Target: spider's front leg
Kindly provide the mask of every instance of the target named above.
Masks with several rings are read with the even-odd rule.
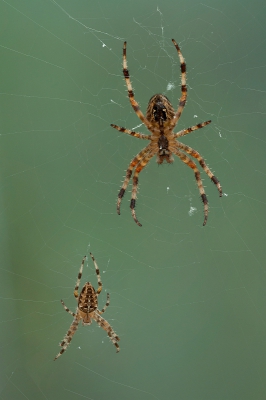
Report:
[[[117,342],[121,340],[120,339],[115,332],[111,326],[106,320],[96,313],[94,313],[93,318],[97,323],[100,327],[106,331],[110,339],[116,348],[116,352],[120,352],[120,348]]]
[[[132,175],[132,172],[134,168],[146,154],[150,149],[150,145],[148,145],[140,152],[134,158],[129,165],[128,169],[127,169],[125,178],[122,186],[120,190],[118,195],[117,206],[117,212],[119,216],[120,214],[120,205],[123,197],[127,188],[129,182]]]
[[[63,340],[59,345],[62,347],[61,351],[58,353],[54,359],[55,360],[59,357],[65,352],[69,345],[78,327],[79,321],[79,317],[77,316],[76,315],[72,323]]]
[[[176,146],[182,150],[189,154],[196,159],[197,159],[200,165],[203,169],[206,174],[208,175],[211,180],[216,186],[219,192],[220,197],[222,197],[222,188],[220,183],[216,176],[215,176],[207,165],[205,161],[201,155],[195,150],[188,146],[180,142],[176,142]]]
[[[185,154],[180,151],[177,147],[178,146],[174,146],[169,149],[177,156],[187,165],[194,171],[196,181],[200,194],[204,207],[204,219],[203,226],[205,226],[207,222],[208,214],[208,202],[207,197],[205,193],[202,181],[200,175],[200,173],[195,163]]]
[[[147,164],[153,156],[155,152],[149,152],[146,156],[142,158],[136,168],[134,173],[133,180],[132,195],[130,204],[131,212],[133,218],[137,225],[141,227],[142,225],[137,219],[135,210],[137,193],[138,183],[138,175]]]

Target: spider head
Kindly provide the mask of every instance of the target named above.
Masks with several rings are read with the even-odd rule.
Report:
[[[91,325],[92,321],[92,320],[89,313],[87,313],[84,317],[82,323],[83,326]]]
[[[154,124],[155,124],[159,127],[167,126],[172,119],[174,118],[175,114],[174,110],[170,102],[166,96],[159,94],[155,94],[150,100],[148,104],[146,115],[147,120]]]

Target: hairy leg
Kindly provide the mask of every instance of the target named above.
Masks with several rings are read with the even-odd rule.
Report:
[[[127,169],[125,178],[122,186],[120,190],[118,195],[117,206],[117,212],[120,216],[120,206],[121,202],[126,190],[132,174],[132,172],[134,168],[146,154],[146,153],[150,151],[150,143],[149,145],[145,147],[142,151],[137,154],[130,163]]]
[[[178,148],[174,147],[170,147],[170,150],[177,156],[187,165],[194,171],[195,177],[197,183],[201,198],[203,202],[204,206],[204,219],[203,226],[205,226],[207,221],[208,215],[208,202],[207,197],[205,193],[202,181],[200,175],[200,173],[195,163],[185,154],[181,152]]]
[[[196,151],[190,147],[179,142],[177,142],[176,145],[179,148],[189,154],[196,159],[197,159],[200,165],[203,169],[205,172],[216,186],[219,192],[220,198],[222,195],[222,190],[221,185],[219,181],[214,175],[209,168],[206,163],[202,156]]]

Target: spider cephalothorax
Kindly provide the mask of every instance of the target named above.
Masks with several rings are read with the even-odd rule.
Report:
[[[139,118],[151,133],[150,135],[143,134],[112,124],[110,125],[119,131],[135,137],[150,141],[150,143],[133,158],[126,172],[126,176],[118,195],[117,206],[117,211],[120,215],[120,205],[133,172],[134,168],[132,194],[130,205],[132,216],[136,223],[141,226],[136,216],[135,208],[136,202],[138,182],[138,176],[141,171],[147,164],[153,156],[157,155],[157,163],[161,164],[165,161],[172,164],[174,154],[193,170],[200,194],[202,200],[204,205],[204,220],[203,225],[206,224],[208,216],[208,203],[198,168],[193,160],[187,154],[196,159],[205,172],[217,187],[221,197],[222,195],[222,189],[218,180],[213,174],[202,157],[197,151],[186,145],[178,141],[177,139],[205,126],[212,122],[209,120],[198,124],[175,133],[173,131],[182,113],[186,103],[187,96],[186,73],[186,64],[178,44],[172,38],[172,41],[176,48],[180,60],[181,78],[181,96],[179,100],[179,104],[176,112],[167,97],[161,94],[153,95],[149,102],[147,109],[146,116],[142,113],[137,102],[134,97],[127,64],[126,53],[126,42],[124,42],[123,53],[123,72],[127,86],[129,99],[134,110]]]
[[[77,300],[78,305],[75,313],[74,313],[68,309],[62,299],[61,302],[65,310],[74,317],[73,321],[63,340],[60,344],[62,348],[55,358],[54,361],[65,352],[78,328],[79,322],[82,321],[83,326],[90,325],[94,319],[97,324],[105,330],[110,338],[110,339],[115,346],[118,352],[120,349],[117,342],[120,340],[110,325],[105,319],[101,317],[110,303],[109,293],[107,293],[107,301],[102,310],[98,310],[98,296],[101,292],[102,286],[99,269],[93,255],[90,253],[92,259],[94,264],[98,282],[98,288],[96,291],[90,282],[86,282],[79,295],[78,291],[81,279],[86,256],[83,258],[79,272],[77,282],[74,291],[74,295]]]

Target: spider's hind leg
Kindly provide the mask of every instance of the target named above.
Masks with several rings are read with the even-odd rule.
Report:
[[[74,317],[76,317],[76,314],[71,311],[65,304],[63,300],[61,300],[61,303],[66,311]]]
[[[135,99],[134,93],[133,91],[128,68],[127,64],[126,49],[127,42],[124,42],[123,51],[123,73],[127,87],[129,100],[133,109],[141,121],[146,125],[148,129],[151,129],[152,127],[151,123],[145,117],[140,109],[138,102]]]
[[[85,260],[86,260],[86,256],[84,256],[82,260],[78,276],[76,284],[74,291],[74,297],[78,300],[79,295],[78,291],[81,279],[84,266]]]
[[[90,255],[93,261],[95,267],[95,271],[97,276],[98,286],[98,288],[96,292],[97,295],[101,293],[102,289],[102,284],[100,274],[99,268],[95,259],[93,255],[92,254],[91,252]]]
[[[172,125],[172,129],[174,127],[178,121],[183,111],[186,104],[187,99],[187,95],[186,74],[186,65],[185,60],[182,54],[179,46],[173,38],[172,41],[177,50],[180,62],[181,78],[181,96],[179,100],[179,103],[178,108],[175,115],[176,117],[177,118],[173,119]]]

